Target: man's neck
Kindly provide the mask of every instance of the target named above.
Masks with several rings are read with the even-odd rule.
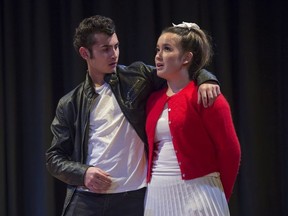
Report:
[[[96,86],[101,86],[105,83],[104,78],[105,75],[103,74],[99,74],[91,73],[89,70],[88,72],[95,86],[98,87]]]

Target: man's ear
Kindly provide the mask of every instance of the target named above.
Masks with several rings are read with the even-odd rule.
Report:
[[[184,55],[184,59],[183,63],[186,64],[192,63],[191,62],[193,57],[193,53],[191,52],[186,52]]]
[[[86,60],[89,58],[90,58],[90,54],[88,49],[84,47],[80,47],[79,50],[79,52],[82,58]]]

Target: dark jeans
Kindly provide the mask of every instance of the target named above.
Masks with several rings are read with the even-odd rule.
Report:
[[[138,190],[120,193],[110,194],[98,194],[87,192],[80,191],[76,191],[70,204],[69,205],[65,215],[68,216],[143,216],[144,212],[144,200],[146,189],[147,188],[143,188]]]

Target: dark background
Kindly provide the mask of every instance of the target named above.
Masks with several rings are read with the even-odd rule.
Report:
[[[114,0],[93,1],[89,0],[0,0],[0,7],[0,141],[0,216],[52,216],[60,214],[64,197],[65,185],[50,176],[45,167],[45,152],[51,141],[50,124],[54,116],[56,105],[59,99],[83,80],[86,69],[84,63],[77,54],[71,44],[75,28],[83,18],[97,14],[108,16],[115,21],[120,42],[120,64],[129,64],[137,59],[154,65],[155,44],[161,30],[165,27],[170,26],[172,22],[177,24],[183,21],[196,22],[212,36],[215,54],[209,70],[216,74],[221,83],[221,89],[230,103],[235,124],[242,148],[242,161],[239,175],[229,204],[232,216],[288,216],[288,162],[287,158],[288,150],[288,89],[287,85],[288,61],[288,12],[287,1],[209,0]]]

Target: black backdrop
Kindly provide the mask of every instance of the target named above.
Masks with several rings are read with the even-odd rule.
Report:
[[[285,1],[211,0],[104,0],[29,0],[0,0],[0,7],[0,128],[0,215],[14,216],[18,215],[31,216],[52,216],[60,214],[64,197],[64,184],[52,178],[46,170],[44,154],[51,142],[50,124],[53,118],[58,99],[82,81],[85,73],[85,66],[73,48],[72,39],[75,28],[84,17],[100,14],[113,18],[117,26],[117,31],[120,42],[120,63],[126,65],[138,59],[153,65],[155,42],[162,28],[184,21],[196,22],[213,37],[215,56],[209,69],[215,73],[221,82],[221,88],[231,105],[235,124],[242,148],[242,159],[241,168],[230,204],[231,216],[288,216],[288,189],[287,185],[288,175],[288,162],[286,158],[288,153],[288,89],[287,85],[288,71],[288,8]]]

